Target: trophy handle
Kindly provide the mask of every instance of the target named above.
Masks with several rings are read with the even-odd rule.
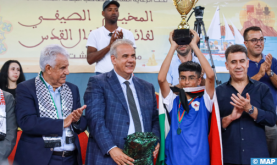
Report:
[[[196,4],[199,0],[196,0],[194,4],[194,8]]]
[[[176,6],[179,0],[172,0],[174,5],[175,6]]]

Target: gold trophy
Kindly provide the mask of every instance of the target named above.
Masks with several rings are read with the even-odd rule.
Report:
[[[182,20],[178,27],[174,32],[173,40],[179,45],[186,45],[190,43],[191,42],[190,31],[190,27],[187,21],[186,20],[187,15],[195,5],[198,1],[199,0],[173,0],[174,4],[175,5],[177,10],[181,15]]]

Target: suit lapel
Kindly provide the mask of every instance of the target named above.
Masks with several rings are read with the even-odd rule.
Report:
[[[127,107],[127,103],[119,81],[113,69],[108,75],[107,73],[108,79],[108,81],[111,87],[111,88],[116,95],[118,99],[119,99],[127,113],[129,116],[129,112]]]

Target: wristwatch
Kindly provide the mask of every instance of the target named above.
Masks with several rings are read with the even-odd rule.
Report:
[[[254,106],[252,105],[251,109],[248,110],[248,114],[250,115],[253,114],[254,110]]]
[[[274,73],[271,69],[270,73],[271,74],[267,76],[271,77],[275,74]]]

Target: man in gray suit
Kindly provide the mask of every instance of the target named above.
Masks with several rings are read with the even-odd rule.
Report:
[[[3,92],[5,106],[6,118],[6,134],[4,139],[2,140],[0,140],[0,165],[5,161],[12,151],[16,143],[17,131],[17,127],[15,114],[14,109],[14,99],[12,95],[10,93],[3,91],[0,89],[0,93]],[[0,100],[1,101],[3,102],[3,100]],[[0,96],[1,98],[1,94]]]

